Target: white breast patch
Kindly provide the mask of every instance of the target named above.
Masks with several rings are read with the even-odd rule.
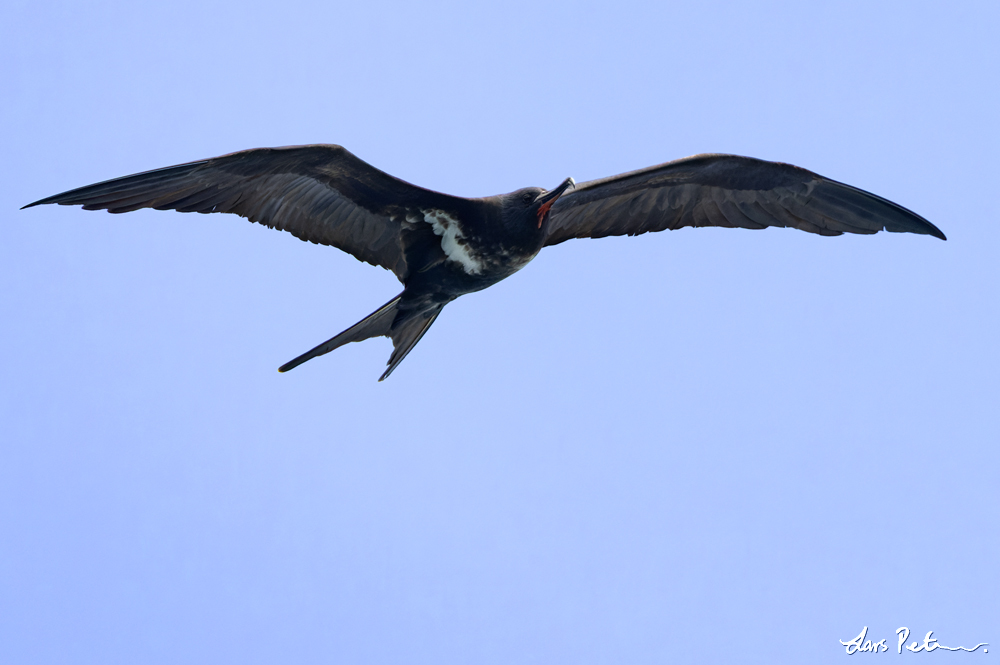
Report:
[[[443,211],[435,209],[421,210],[424,222],[431,224],[434,233],[442,238],[441,244],[444,252],[449,259],[460,264],[468,274],[480,274],[484,268],[482,261],[472,253],[462,233],[456,220]]]

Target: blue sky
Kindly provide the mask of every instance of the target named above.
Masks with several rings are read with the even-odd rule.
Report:
[[[998,22],[996,3],[527,3],[476,6],[465,3],[31,3],[14,0],[0,10],[3,241],[0,245],[0,339],[6,352],[0,386],[0,642],[6,661],[22,663],[487,663],[838,662],[863,625],[892,648],[901,625],[949,646],[1000,643],[998,341]],[[937,224],[950,240],[899,234],[826,238],[790,230],[699,229],[558,245],[507,281],[453,303],[389,381],[376,383],[392,346],[382,339],[351,345],[281,376],[275,368],[360,319],[400,290],[391,273],[232,216],[141,211],[121,216],[51,206],[18,211],[28,201],[100,180],[249,147],[337,142],[384,171],[426,187],[469,197],[602,177],[701,152],[728,152],[793,163],[895,200]]]

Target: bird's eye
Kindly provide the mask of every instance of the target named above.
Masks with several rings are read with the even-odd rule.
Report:
[[[526,193],[522,195],[522,199],[525,203],[529,203],[533,200],[533,196],[530,193]]]

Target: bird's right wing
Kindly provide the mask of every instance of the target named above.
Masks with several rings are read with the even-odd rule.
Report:
[[[678,228],[713,226],[759,229],[771,226],[794,228],[823,235],[850,233],[871,234],[882,230],[926,234],[945,239],[944,234],[932,224],[918,215],[883,198],[792,165],[732,155],[698,155],[618,176],[582,183],[556,201],[547,222],[545,245],[553,245],[574,238],[632,235]]]
[[[286,230],[302,240],[337,247],[361,260],[393,271],[402,281],[408,270],[401,243],[401,233],[408,212],[432,208],[455,208],[468,200],[423,189],[381,172],[336,144],[248,150],[206,160],[154,170],[91,185],[39,200],[25,207],[43,204],[81,205],[87,210],[104,209],[116,214],[142,208],[171,209],[183,212],[231,212],[271,228]]]

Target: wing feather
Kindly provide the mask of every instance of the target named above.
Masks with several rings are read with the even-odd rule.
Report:
[[[926,234],[945,239],[944,234],[931,223],[911,211],[878,196],[791,165],[731,155],[700,155],[613,177],[582,183],[555,202],[547,222],[545,245],[553,245],[572,238],[636,235],[647,232],[706,226],[759,229],[771,226],[796,228],[821,235],[839,235],[843,233],[872,234],[882,230]]]
[[[122,213],[142,208],[171,209],[183,212],[230,212],[266,226],[287,231],[302,240],[334,246],[366,262],[392,270],[402,281],[408,272],[400,241],[401,223],[408,209],[448,208],[467,205],[468,201],[411,185],[371,166],[335,144],[247,150],[206,160],[145,172],[83,187],[37,201],[25,207],[43,204],[82,205],[84,209]]]

